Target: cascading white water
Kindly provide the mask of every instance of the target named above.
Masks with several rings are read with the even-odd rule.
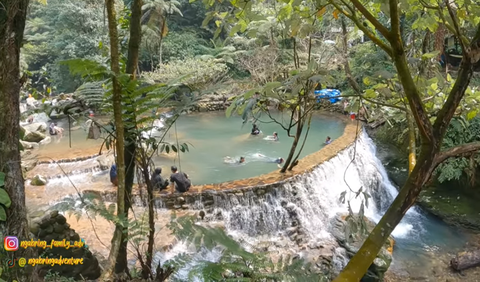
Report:
[[[367,207],[365,205],[365,215],[375,221],[379,220],[397,194],[397,190],[390,182],[383,166],[375,155],[375,146],[366,133],[361,133],[356,143],[340,153],[330,160],[320,165],[310,173],[299,177],[296,181],[288,183],[261,197],[252,192],[248,192],[243,195],[220,195],[215,197],[215,207],[210,220],[223,220],[229,233],[239,236],[257,237],[263,235],[274,236],[284,231],[291,226],[301,226],[310,239],[330,239],[328,229],[329,219],[339,212],[348,212],[348,206],[339,201],[340,194],[347,190],[346,199],[355,213],[359,211],[363,196],[355,197],[356,192],[361,188],[372,196]],[[393,233],[394,237],[405,237],[412,228],[412,217],[421,216],[414,210],[397,227]]]

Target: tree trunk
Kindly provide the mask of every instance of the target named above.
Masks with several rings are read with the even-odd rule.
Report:
[[[163,43],[162,45],[163,41],[163,37],[161,37],[159,43],[159,65],[162,65],[163,63],[162,57],[163,49],[162,51]]]
[[[124,149],[125,165],[125,195],[124,199],[125,207],[125,213],[128,219],[129,209],[132,207],[130,202],[135,172],[135,166],[136,144],[135,140],[136,120],[135,109],[132,109],[127,112],[129,126],[125,127],[124,134],[126,142]],[[141,14],[142,0],[134,0],[131,7],[132,11],[130,22],[130,36],[128,48],[128,57],[126,69],[126,73],[131,75],[132,80],[136,80],[136,70],[138,67],[139,55],[139,51],[141,40]],[[128,268],[127,248],[128,242],[128,228],[124,228],[122,235],[121,244],[116,262],[115,271],[117,273],[129,273]]]
[[[474,267],[480,265],[480,249],[459,253],[450,262],[453,269],[459,271]]]
[[[145,279],[151,278],[152,273],[151,268],[153,256],[154,238],[155,231],[154,216],[154,206],[153,187],[151,183],[149,174],[148,169],[148,163],[144,163],[143,168],[143,173],[147,190],[148,211],[149,219],[149,230],[147,248],[145,264],[143,266],[142,273],[142,277]],[[147,158],[145,151],[143,154],[144,162]]]
[[[118,75],[120,74],[119,57],[119,47],[117,25],[115,7],[115,0],[105,0],[107,11],[108,24],[110,41],[111,69],[114,74],[112,78],[113,89],[113,93],[112,97],[113,103],[114,118],[116,130],[116,146],[117,154],[116,159],[118,183],[117,198],[117,216],[126,220],[125,213],[125,169],[124,146],[124,125],[122,113],[122,91],[121,86],[118,80]],[[117,223],[111,243],[111,248],[108,260],[109,265],[108,265],[103,274],[102,281],[109,281],[113,279],[114,270],[116,261],[122,241],[123,228],[121,224]]]
[[[409,159],[408,157],[409,163],[409,174],[412,172],[415,166],[416,162],[416,140],[415,127],[413,119],[410,112],[407,112],[406,115],[408,125],[409,139]]]
[[[298,163],[298,160],[300,155],[303,150],[305,144],[308,137],[309,132],[311,127],[311,115],[310,113],[308,120],[308,124],[306,133],[304,139],[300,148],[297,153],[297,154],[293,160],[289,168],[287,169],[291,171]]]
[[[380,221],[375,227],[360,249],[349,262],[345,268],[333,282],[359,281],[367,271],[374,259],[393,230],[401,220],[411,206],[413,206],[424,185],[430,178],[434,170],[441,160],[438,159],[444,154],[439,154],[443,138],[457,107],[462,99],[469,84],[473,73],[472,56],[479,56],[472,52],[469,57],[466,53],[461,64],[457,79],[442,109],[438,112],[436,121],[432,126],[410,72],[401,40],[397,39],[391,39],[393,59],[401,82],[421,136],[422,142],[420,154],[416,164],[406,183]],[[480,39],[480,24],[477,28],[477,33],[471,45],[476,47]],[[390,1],[391,13],[395,16],[393,9],[397,8],[394,1]],[[474,52],[480,52],[476,48]]]
[[[16,236],[21,240],[28,240],[29,234],[25,201],[25,188],[21,165],[21,160],[19,148],[20,116],[20,107],[19,103],[20,95],[20,70],[19,63],[20,49],[22,44],[26,18],[28,0],[2,0],[0,7],[0,119],[0,153],[0,171],[5,173],[5,178],[4,187],[12,202],[10,208],[6,209],[7,220],[5,224],[1,223],[0,228],[0,232],[5,235]],[[26,256],[27,251],[21,248],[14,252],[8,252],[8,256],[12,259]],[[16,272],[19,268],[14,268]]]
[[[281,173],[285,173],[289,166],[292,162],[296,149],[297,146],[300,139],[301,133],[303,128],[303,124],[301,120],[299,120],[297,122],[296,134],[295,132],[294,140],[290,149],[289,155],[285,161],[285,163],[280,171]],[[301,119],[301,112],[302,111],[298,110],[298,115],[299,119]],[[291,118],[294,118],[294,115],[292,115]]]
[[[429,179],[433,169],[434,160],[437,153],[433,150],[433,146],[428,145],[422,148],[422,152],[419,157],[417,164],[397,196],[387,211],[365,241],[360,249],[349,262],[345,268],[333,282],[346,282],[359,281],[367,271],[393,230],[401,220],[410,207],[413,205],[425,182]]]

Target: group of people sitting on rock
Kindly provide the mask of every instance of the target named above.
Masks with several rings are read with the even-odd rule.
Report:
[[[165,179],[161,176],[162,170],[161,168],[156,168],[152,174],[150,178],[151,184],[154,190],[162,191],[167,189],[170,183],[174,188],[177,193],[183,193],[188,191],[191,187],[191,182],[186,173],[179,172],[176,166],[171,166],[171,171],[172,173],[170,177],[170,181]],[[113,185],[117,186],[118,184],[117,168],[116,164],[112,164],[110,171],[110,180]]]

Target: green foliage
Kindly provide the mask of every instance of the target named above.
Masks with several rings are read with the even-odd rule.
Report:
[[[99,0],[88,1],[84,0],[77,1],[73,0],[50,0],[46,6],[33,2],[31,5],[25,32],[25,39],[27,43],[22,50],[24,60],[36,81],[38,77],[37,73],[41,72],[42,68],[46,68],[54,86],[61,92],[71,92],[81,83],[77,77],[70,75],[67,68],[57,63],[61,61],[74,58],[87,58],[102,61],[102,52],[98,47],[99,42],[108,42],[108,35],[103,20],[103,1]]]
[[[225,64],[212,59],[187,58],[183,60],[173,61],[161,66],[155,72],[144,73],[145,78],[150,81],[165,83],[172,80],[176,80],[195,89],[205,89],[212,86],[212,85],[221,81],[225,76],[228,70],[227,66]]]
[[[451,122],[444,138],[442,149],[446,149],[467,143],[480,141],[480,117],[476,117],[469,121],[462,118],[454,118]],[[474,176],[477,168],[480,163],[480,155],[476,153],[471,156],[462,156],[448,159],[438,166],[435,173],[441,183],[446,181],[455,180],[459,180],[463,177],[470,176],[470,177]]]

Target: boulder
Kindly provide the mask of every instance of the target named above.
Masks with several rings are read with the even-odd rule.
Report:
[[[35,142],[31,142],[25,141],[20,140],[20,142],[22,145],[24,149],[34,149],[39,147],[39,144]]]
[[[76,280],[94,280],[99,278],[101,274],[101,268],[97,259],[90,250],[87,244],[80,248],[76,247],[64,248],[37,248],[38,256],[44,256],[52,258],[58,258],[61,256],[65,258],[74,258],[78,259],[83,258],[83,264],[75,265],[38,265],[39,273],[42,278],[49,272],[58,272],[61,276],[75,279]],[[61,241],[65,239],[67,241],[80,241],[80,236],[70,226],[66,221],[65,217],[56,211],[50,212],[43,212],[43,216],[36,218],[30,217],[29,224],[30,230],[34,236],[33,240],[46,241],[48,245],[52,240]]]
[[[348,259],[352,258],[360,248],[370,232],[375,228],[375,223],[365,217],[363,219],[366,225],[367,232],[362,231],[359,223],[361,219],[355,215],[351,217],[347,214],[339,213],[330,221],[330,230],[332,234],[337,241],[341,248],[345,249],[345,252],[340,250],[336,250],[337,257],[342,259],[338,259],[336,268],[337,272],[340,266],[344,264],[343,261],[344,254],[346,253]],[[388,269],[392,261],[392,254],[394,241],[391,236],[385,245],[381,250],[361,281],[364,282],[378,282],[383,281],[385,273]]]
[[[37,123],[33,123],[29,124],[23,126],[26,131],[31,132],[39,131],[40,132],[46,132],[47,127],[46,124],[47,123],[38,122]]]
[[[102,155],[98,157],[97,160],[100,166],[100,169],[103,170],[109,170],[114,161],[112,157],[108,155]]]
[[[31,142],[39,142],[45,139],[46,135],[40,132],[36,131],[32,132],[28,132],[24,138],[24,141]]]
[[[42,112],[43,113],[38,113],[33,115],[33,123],[42,123],[46,124],[51,120],[49,116],[46,113]]]
[[[43,145],[51,143],[52,140],[50,136],[47,136],[38,143],[41,145]]]
[[[34,159],[31,159],[27,160],[22,160],[21,165],[24,171],[29,171],[31,170],[37,165],[38,161],[39,160]]]
[[[42,186],[46,184],[47,182],[47,181],[43,176],[36,174],[38,175],[35,175],[31,181],[31,183],[29,184],[36,186]]]
[[[20,140],[23,140],[27,132],[27,130],[22,126],[20,126],[19,136]]]

